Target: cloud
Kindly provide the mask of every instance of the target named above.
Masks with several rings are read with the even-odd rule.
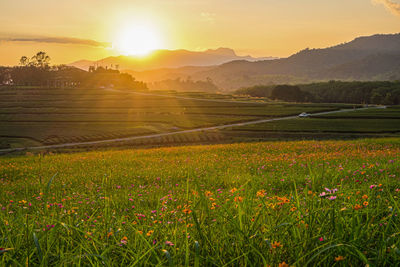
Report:
[[[394,14],[400,16],[400,3],[397,3],[392,0],[374,0],[375,2],[383,4],[384,6]]]
[[[11,42],[26,42],[47,43],[65,44],[78,45],[85,45],[95,47],[99,47],[108,48],[112,46],[112,44],[107,42],[99,42],[94,40],[66,37],[16,37],[12,38],[0,38],[0,41]]]
[[[200,15],[203,21],[209,22],[210,23],[214,23],[216,19],[216,14],[214,13],[213,13],[204,12],[200,13]]]

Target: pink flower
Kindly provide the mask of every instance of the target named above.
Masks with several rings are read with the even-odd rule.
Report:
[[[370,185],[370,187],[368,188],[372,189],[376,187],[376,185]]]
[[[320,236],[319,241],[323,242],[321,241],[324,241],[324,239],[325,238],[321,237]]]
[[[165,244],[169,246],[174,246],[174,244],[172,242],[168,241],[166,241]]]
[[[336,196],[332,196],[327,199],[331,200],[335,200],[336,198]]]

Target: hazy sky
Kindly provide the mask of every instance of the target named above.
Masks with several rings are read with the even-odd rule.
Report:
[[[314,48],[325,47],[352,40],[356,37],[381,33],[400,33],[400,1],[395,0],[178,0],[12,0],[0,0],[0,65],[14,65],[22,55],[31,55],[40,50],[46,51],[52,58],[52,63],[68,63],[80,59],[98,59],[111,55],[117,55],[122,52],[112,48],[122,31],[137,24],[146,25],[159,39],[158,48],[200,50],[209,48],[228,47],[235,49],[240,55],[249,54],[256,56],[275,56],[284,57],[307,47]]]

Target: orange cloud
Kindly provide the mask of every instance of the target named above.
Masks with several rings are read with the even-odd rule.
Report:
[[[101,47],[108,48],[112,46],[111,43],[105,42],[99,42],[94,40],[66,37],[19,37],[15,38],[0,38],[0,41],[11,42],[25,42],[46,43],[71,44],[74,45],[83,45],[95,47]]]
[[[395,2],[391,0],[375,0],[375,2],[383,4],[384,6],[394,14],[400,16],[400,4]]]

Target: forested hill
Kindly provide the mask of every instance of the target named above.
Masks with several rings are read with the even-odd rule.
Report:
[[[239,95],[247,95],[257,97],[267,97],[273,99],[291,102],[313,102],[336,103],[378,104],[391,105],[400,105],[400,82],[377,81],[371,82],[353,82],[331,81],[329,82],[325,82],[295,85],[257,86],[239,89],[235,93]]]
[[[392,34],[390,35],[377,35],[366,37],[360,37],[350,42],[327,48],[321,49],[305,49],[287,58],[268,61],[249,62],[247,61],[235,61],[224,64],[209,70],[198,73],[192,77],[199,78],[210,77],[219,86],[229,90],[236,89],[241,87],[262,84],[295,83],[311,81],[332,80],[400,80],[400,34]]]

